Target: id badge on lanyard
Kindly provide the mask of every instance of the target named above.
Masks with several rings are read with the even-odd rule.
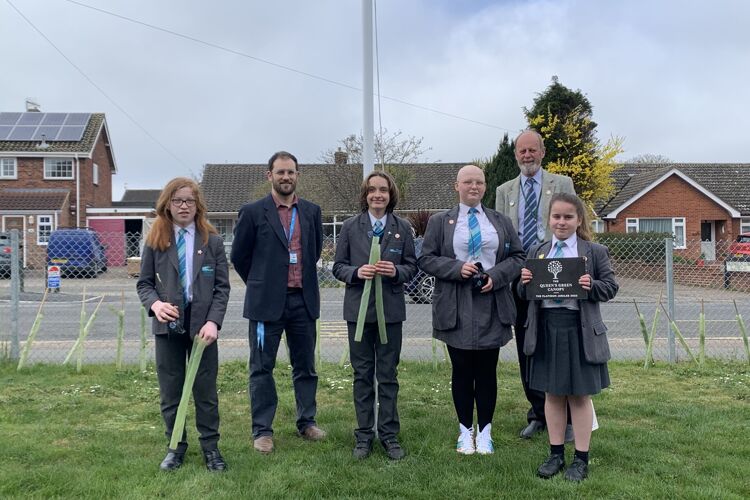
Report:
[[[293,207],[292,212],[290,223],[288,238],[289,263],[290,264],[298,264],[298,257],[297,253],[291,250],[291,244],[294,231],[297,214],[297,207]]]

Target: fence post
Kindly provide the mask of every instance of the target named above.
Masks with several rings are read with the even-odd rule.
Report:
[[[676,323],[674,301],[674,265],[673,260],[674,240],[670,236],[665,239],[666,274],[667,304],[670,319]],[[672,363],[676,362],[675,338],[668,318],[667,325],[668,355],[668,362]]]
[[[20,290],[20,272],[19,233],[17,229],[10,230],[11,242],[11,262],[10,305],[10,320],[11,338],[10,359],[15,360],[19,358],[20,351],[19,328],[19,312]]]

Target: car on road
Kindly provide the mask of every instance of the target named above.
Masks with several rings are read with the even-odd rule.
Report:
[[[405,290],[413,302],[419,304],[431,304],[433,294],[435,286],[435,277],[419,270],[415,277],[405,285]],[[414,239],[415,249],[415,253],[418,259],[421,254],[423,240],[422,236]]]
[[[11,240],[10,233],[4,232],[6,233],[0,233],[0,278],[10,278],[11,274],[11,262],[12,264]],[[23,269],[22,260],[22,245],[18,257],[19,269]]]
[[[58,265],[63,276],[79,278],[94,278],[107,270],[106,249],[96,232],[88,229],[60,229],[50,233],[47,249],[47,265]]]

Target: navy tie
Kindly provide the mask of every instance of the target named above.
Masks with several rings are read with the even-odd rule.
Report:
[[[525,183],[524,194],[525,207],[524,216],[522,227],[522,243],[524,251],[528,252],[529,248],[537,241],[537,227],[538,207],[537,198],[534,191],[534,186],[535,180],[532,178],[528,178]]]
[[[373,226],[373,235],[377,237],[382,237],[384,230],[382,222],[380,220],[376,220]]]

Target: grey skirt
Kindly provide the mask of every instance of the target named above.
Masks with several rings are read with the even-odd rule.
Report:
[[[535,353],[531,358],[529,380],[529,388],[557,395],[589,395],[596,394],[610,385],[607,364],[590,364],[585,359],[580,326],[579,311],[562,308],[540,309],[540,334]]]

